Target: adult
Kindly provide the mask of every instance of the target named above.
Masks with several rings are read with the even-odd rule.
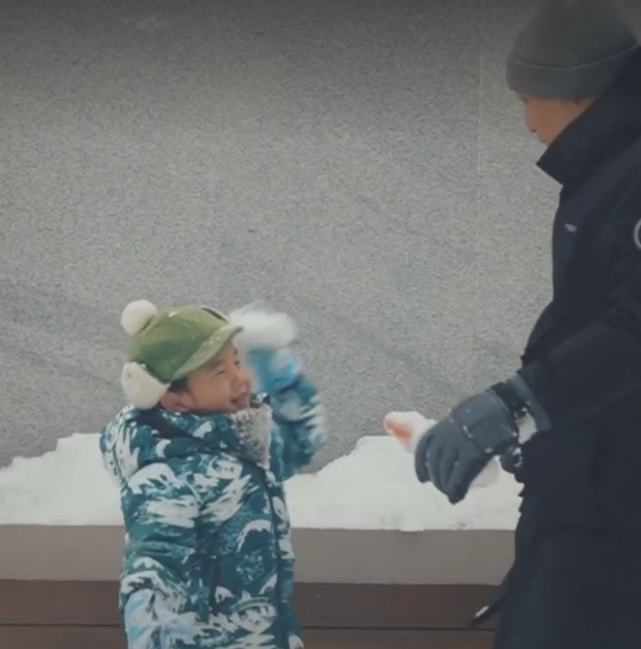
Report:
[[[562,186],[553,237],[553,298],[536,323],[515,376],[455,406],[450,415],[427,432],[415,430],[416,470],[420,481],[430,481],[454,503],[465,497],[470,485],[492,456],[504,456],[524,485],[521,513],[516,534],[515,563],[506,584],[503,610],[496,649],[629,649],[641,647],[641,49],[630,21],[614,5],[603,0],[543,0],[518,34],[507,63],[507,84],[524,102],[527,128],[548,146],[537,165]]]

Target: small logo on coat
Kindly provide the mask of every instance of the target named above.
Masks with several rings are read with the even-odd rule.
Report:
[[[576,233],[578,229],[578,228],[575,224],[565,223],[564,226],[566,231],[572,234]]]
[[[634,229],[633,236],[634,245],[638,248],[637,249],[641,250],[641,220],[639,220],[636,225]]]

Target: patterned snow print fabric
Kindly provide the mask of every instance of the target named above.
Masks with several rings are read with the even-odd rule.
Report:
[[[293,552],[290,539],[290,523],[281,483],[310,461],[325,439],[324,419],[315,387],[302,376],[292,387],[271,398],[271,406],[257,398],[249,410],[229,415],[172,414],[159,409],[150,414],[161,419],[162,425],[149,426],[148,414],[127,406],[103,432],[100,446],[107,469],[118,481],[127,536],[121,583],[121,601],[130,649],[180,649],[233,648],[298,649],[303,647],[291,602],[293,586]]]

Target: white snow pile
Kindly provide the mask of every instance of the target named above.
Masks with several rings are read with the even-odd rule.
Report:
[[[297,476],[287,484],[287,496],[294,526],[309,528],[368,529],[389,529],[405,531],[417,531],[433,529],[514,529],[516,524],[520,487],[510,474],[497,470],[495,480],[487,486],[472,488],[463,502],[453,506],[432,484],[420,484],[415,476],[413,456],[402,448],[396,440],[390,437],[372,436],[360,439],[351,454],[333,461],[316,474]]]
[[[299,528],[338,529],[389,529],[407,531],[435,529],[513,529],[516,523],[519,487],[508,474],[500,472],[491,485],[472,489],[463,503],[453,507],[431,484],[422,485],[417,482],[413,469],[413,458],[393,439],[383,435],[359,439],[353,452],[330,463],[317,473],[297,476],[287,483],[287,496],[294,526]],[[59,440],[56,450],[36,458],[16,458],[9,467],[0,470],[0,524],[83,525],[120,525],[122,521],[119,506],[118,489],[102,466],[96,434],[76,434]]]

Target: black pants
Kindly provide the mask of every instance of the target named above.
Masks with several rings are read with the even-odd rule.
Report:
[[[569,526],[539,527],[539,531],[526,519],[521,518],[516,537],[516,563],[509,582],[495,649],[641,649],[641,533],[611,527]]]

